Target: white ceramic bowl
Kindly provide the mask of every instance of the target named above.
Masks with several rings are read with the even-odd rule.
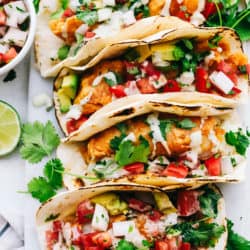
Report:
[[[15,68],[16,65],[22,61],[29,51],[33,43],[34,38],[35,34],[36,26],[36,15],[32,0],[24,0],[26,6],[27,6],[30,16],[30,22],[28,36],[26,41],[23,47],[16,57],[9,63],[1,67],[0,68],[0,75],[2,75],[9,72],[10,70]]]

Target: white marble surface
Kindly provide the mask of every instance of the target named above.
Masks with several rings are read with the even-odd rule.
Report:
[[[20,194],[16,192],[19,190],[26,190],[25,183],[31,178],[40,174],[43,166],[47,159],[36,165],[30,165],[19,158],[18,152],[15,152],[9,156],[0,160],[0,213],[3,208],[9,209],[13,214],[24,215],[25,219],[25,224],[24,228],[25,234],[25,250],[34,250],[39,249],[35,227],[35,213],[39,203],[28,195]],[[54,111],[46,112],[45,107],[35,108],[32,104],[32,98],[37,94],[46,92],[52,96],[52,85],[50,81],[42,79],[39,74],[33,66],[32,60],[29,74],[29,66],[27,58],[26,61],[17,67],[17,80],[4,84],[0,78],[0,99],[7,101],[15,107],[21,116],[23,122],[27,120],[33,121],[38,120],[45,122],[50,119],[56,126]],[[228,185],[221,185],[226,201],[227,211],[228,217],[232,219],[235,223],[235,229],[250,240],[250,194],[249,196],[250,184],[249,180],[240,184]],[[241,117],[244,121],[244,123],[250,126],[249,104],[239,107]],[[247,180],[250,179],[250,170],[249,167],[246,171]],[[250,56],[250,46],[247,50]]]

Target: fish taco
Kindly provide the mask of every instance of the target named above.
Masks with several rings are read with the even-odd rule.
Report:
[[[163,187],[167,189],[172,189],[176,187],[198,185],[213,182],[236,182],[243,179],[246,162],[245,156],[248,145],[243,142],[248,139],[248,135],[244,133],[238,118],[235,113],[220,116],[198,117],[179,116],[165,113],[152,113],[141,116],[117,124],[91,137],[85,141],[76,143],[62,143],[57,150],[57,156],[62,162],[65,168],[66,172],[63,177],[65,186],[70,189],[74,189],[80,186],[91,185],[102,182],[111,182],[144,184]]]
[[[36,223],[42,250],[60,249],[91,250],[97,250],[114,249],[118,250],[139,249],[169,249],[188,250],[192,249],[221,250],[225,249],[226,245],[227,237],[224,200],[219,190],[214,186],[205,186],[201,188],[192,190],[180,190],[166,193],[158,189],[146,187],[129,185],[109,185],[102,186],[83,188],[58,195],[40,207],[37,213]]]
[[[188,29],[162,32],[147,38],[147,42],[123,42],[111,45],[102,50],[98,55],[85,66],[74,67],[75,71],[63,69],[55,80],[54,91],[54,98],[56,106],[56,115],[62,128],[66,135],[70,135],[69,140],[84,140],[82,135],[89,124],[98,126],[95,120],[100,115],[107,120],[112,113],[111,108],[115,112],[127,104],[136,107],[133,115],[141,114],[136,103],[145,101],[144,105],[154,98],[170,104],[172,102],[188,105],[202,103],[211,107],[230,108],[235,107],[238,102],[244,102],[248,94],[248,77],[247,73],[248,63],[246,55],[242,51],[241,44],[233,30],[218,28],[214,29],[200,28]],[[194,115],[203,115],[201,107],[200,112]],[[152,97],[165,94],[165,97]],[[104,109],[110,103],[110,108]],[[212,108],[210,114],[214,114]],[[126,100],[122,98],[131,98]]]

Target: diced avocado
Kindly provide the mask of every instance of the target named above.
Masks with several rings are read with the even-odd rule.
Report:
[[[64,92],[70,99],[74,99],[75,98],[78,86],[78,76],[75,74],[71,74],[64,77],[63,78],[62,84],[61,87],[64,91]]]
[[[144,61],[152,54],[150,49],[148,45],[144,45],[142,46],[138,46],[136,49],[136,50],[139,54],[140,55],[138,59],[136,60],[140,63]]]
[[[113,193],[109,192],[106,193],[102,194],[101,194],[91,199],[91,202],[102,205],[103,206],[108,210],[111,215],[116,215],[123,214],[127,213],[128,206],[126,202],[120,200],[119,196]]]
[[[65,94],[64,89],[61,88],[57,93],[58,95],[60,106],[60,111],[63,113],[65,113],[69,111],[71,105],[71,101],[69,97]]]
[[[164,43],[160,43],[162,44],[156,44],[151,46],[151,50],[152,54],[156,54],[160,55],[161,59],[165,61],[177,61],[181,58],[185,56],[185,54],[182,50],[182,49],[178,47],[174,44]]]
[[[160,192],[155,192],[153,193],[155,201],[159,210],[165,214],[168,214],[176,212],[176,208],[174,207],[167,194]]]

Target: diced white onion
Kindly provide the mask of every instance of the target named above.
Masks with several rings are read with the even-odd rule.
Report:
[[[178,217],[176,213],[172,213],[168,214],[165,218],[164,223],[165,227],[168,226],[169,226],[177,224],[177,219]]]
[[[109,217],[108,212],[105,207],[102,206],[98,204],[96,204],[94,213],[91,224],[92,226],[95,230],[106,231],[108,227],[109,221]]]
[[[194,74],[191,70],[190,72],[184,72],[179,76],[181,77],[177,78],[177,81],[187,85],[190,85],[194,82],[195,78]]]
[[[115,6],[115,0],[103,0],[103,5],[106,6]]]
[[[86,32],[89,28],[87,24],[82,24],[82,25],[78,27],[78,29],[74,32],[76,33],[83,34],[87,33]]]
[[[133,233],[135,229],[136,225],[135,227],[135,222],[131,220],[132,221],[126,221],[114,222],[112,225],[113,229],[113,233],[115,237],[125,236],[129,234],[129,233]]]
[[[70,108],[70,109],[65,116],[65,118],[71,120],[69,119],[73,119],[77,120],[81,117],[82,111],[82,109],[80,105],[72,105]]]
[[[4,54],[9,50],[9,46],[7,44],[5,45],[0,44],[0,53]]]
[[[130,81],[130,82],[128,87],[124,89],[124,92],[127,93],[125,94],[129,96],[131,95],[140,94],[140,91],[137,86],[135,81]]]
[[[24,47],[23,46],[26,40],[28,33],[29,32],[23,31],[22,31],[18,29],[12,27],[11,26],[5,35],[1,40],[1,42],[9,43],[11,41],[16,45],[20,47]]]
[[[197,152],[198,154],[200,151],[200,146],[202,142],[202,135],[200,130],[196,131],[190,134],[191,143],[190,145],[192,149],[193,150]]]
[[[209,78],[215,86],[221,90],[224,94],[228,94],[232,89],[234,86],[234,84],[229,77],[226,76],[223,72],[219,71],[214,71],[209,77]]]
[[[193,25],[198,26],[204,23],[206,19],[205,18],[200,12],[196,11],[195,11],[191,17],[190,21]]]
[[[127,140],[134,142],[136,141],[136,138],[134,133],[130,132],[122,141],[129,141]]]
[[[99,22],[102,22],[110,19],[112,15],[112,9],[110,8],[104,8],[100,9],[97,11],[98,19]]]
[[[39,107],[43,106],[47,107],[51,107],[53,102],[52,103],[52,99],[49,95],[45,93],[40,93],[42,94],[39,94],[33,97],[33,98],[32,102],[34,106]]]

